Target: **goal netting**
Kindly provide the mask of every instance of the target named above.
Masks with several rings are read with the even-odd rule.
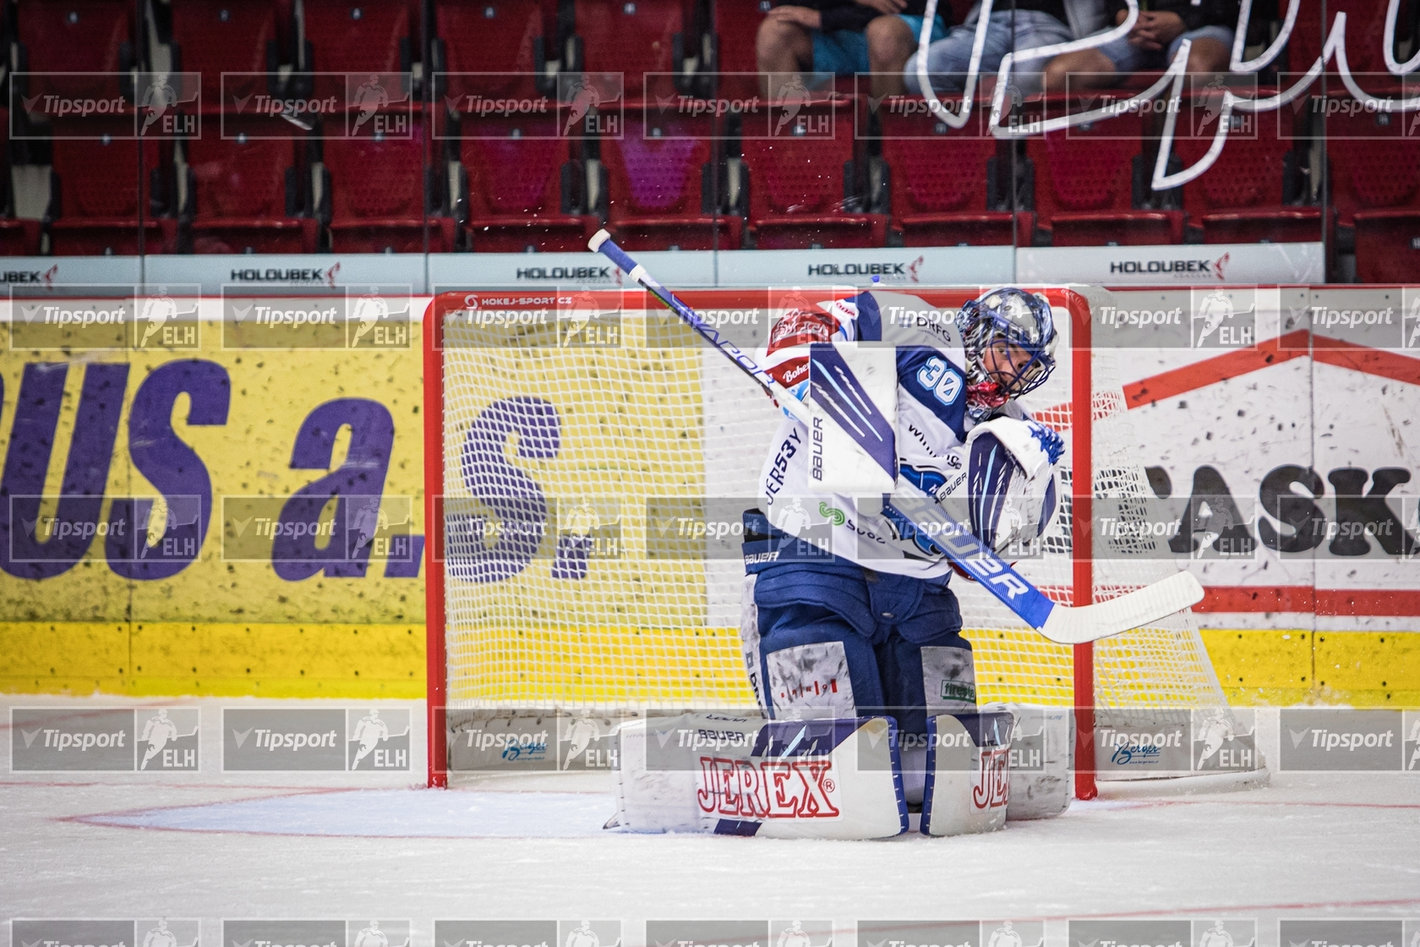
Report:
[[[767,398],[729,362],[639,291],[582,293],[456,293],[434,298],[425,321],[431,783],[443,784],[448,760],[444,738],[465,712],[590,712],[608,716],[654,708],[752,707],[738,636],[743,566],[739,555],[740,513],[757,504],[757,478],[780,417]],[[1061,647],[1040,637],[987,594],[958,579],[956,589],[975,656],[980,700],[1077,707],[1079,795],[1093,795],[1093,777],[1175,774],[1191,770],[1190,724],[1230,712],[1190,612],[1091,646]],[[1146,518],[1149,492],[1115,362],[1117,351],[1087,347],[1091,312],[1102,297],[1099,291],[1046,289],[1062,336],[1055,375],[1022,404],[1065,435],[1060,512],[1052,529],[1017,562],[1020,571],[1059,602],[1075,605],[1106,599],[1168,575],[1180,566],[1155,531],[1127,527]],[[714,290],[687,294],[687,302],[744,348],[763,343],[779,300],[773,292]],[[1151,742],[1181,749],[1147,767],[1115,764],[1116,748]],[[950,318],[978,287],[917,292]],[[1091,526],[1098,506],[1117,523],[1105,536]],[[802,289],[814,302],[834,294]]]

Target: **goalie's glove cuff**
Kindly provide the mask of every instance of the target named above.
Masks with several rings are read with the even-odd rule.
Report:
[[[969,451],[976,440],[985,435],[992,435],[1008,452],[1029,479],[1033,479],[1056,464],[1063,455],[1064,445],[1060,434],[1048,426],[1032,419],[1021,419],[999,416],[975,426],[967,435],[966,442]]]

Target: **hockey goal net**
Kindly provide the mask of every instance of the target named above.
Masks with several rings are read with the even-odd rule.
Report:
[[[617,715],[653,708],[752,707],[738,636],[743,568],[739,555],[739,513],[756,504],[759,471],[780,417],[766,397],[727,361],[641,291],[574,293],[451,293],[434,298],[425,319],[429,783],[444,786],[450,773],[449,740],[471,713]],[[1230,713],[1190,612],[1119,637],[1073,648],[1047,642],[970,582],[954,582],[976,658],[979,700],[1075,707],[1077,796],[1093,797],[1096,779],[1191,770],[1190,721]],[[1094,506],[1103,503],[1125,520],[1150,497],[1114,361],[1119,352],[1090,348],[1091,310],[1105,297],[1096,290],[1046,289],[1061,335],[1057,372],[1023,404],[1065,435],[1060,512],[1052,529],[1017,566],[1054,599],[1074,606],[1108,598],[1163,577],[1180,567],[1150,530],[1113,529],[1106,550],[1091,525]],[[822,301],[834,290],[710,291],[685,293],[685,300],[744,349],[760,344],[791,291]],[[949,319],[979,287],[915,291]],[[1118,747],[1152,745],[1153,769],[1118,765]],[[1179,750],[1169,762],[1155,751],[1172,743]]]

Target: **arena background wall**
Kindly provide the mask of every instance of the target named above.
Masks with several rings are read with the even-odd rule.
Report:
[[[416,698],[424,694],[420,322],[428,297],[390,299],[397,314],[408,301],[408,329],[381,337],[308,334],[279,343],[235,322],[217,298],[187,300],[193,330],[154,339],[28,334],[14,317],[0,375],[0,450],[6,460],[0,492],[0,629],[0,691],[40,692]],[[1420,556],[1385,552],[1372,534],[1362,555],[1335,555],[1336,529],[1387,507],[1406,536],[1420,541],[1415,473],[1420,470],[1420,350],[1405,332],[1420,323],[1419,292],[1367,288],[1226,289],[1226,306],[1191,289],[1118,290],[1114,326],[1137,325],[1147,313],[1222,311],[1218,326],[1254,327],[1228,344],[1127,351],[1125,389],[1145,435],[1140,458],[1158,492],[1208,499],[1189,507],[1194,517],[1215,515],[1231,498],[1253,555],[1231,557],[1194,549],[1189,560],[1209,591],[1201,616],[1206,642],[1224,686],[1238,703],[1320,702],[1420,707]],[[1336,524],[1316,552],[1286,555],[1267,547],[1258,530],[1276,525],[1278,490],[1314,518]],[[368,541],[335,555],[302,531],[325,521],[359,529]],[[88,501],[62,509],[28,498],[88,493]],[[150,546],[137,538],[146,524],[167,518],[163,542]],[[1129,346],[1126,336],[1105,336],[1097,313],[1095,343]],[[316,503],[335,485],[354,500]]]

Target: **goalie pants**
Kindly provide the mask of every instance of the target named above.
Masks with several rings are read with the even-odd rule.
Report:
[[[925,580],[866,569],[776,529],[755,509],[744,514],[746,579],[742,635],[747,671],[760,702],[771,716],[894,716],[902,735],[925,735],[927,714],[975,710],[975,681],[970,644],[962,637],[959,605],[946,577]]]

